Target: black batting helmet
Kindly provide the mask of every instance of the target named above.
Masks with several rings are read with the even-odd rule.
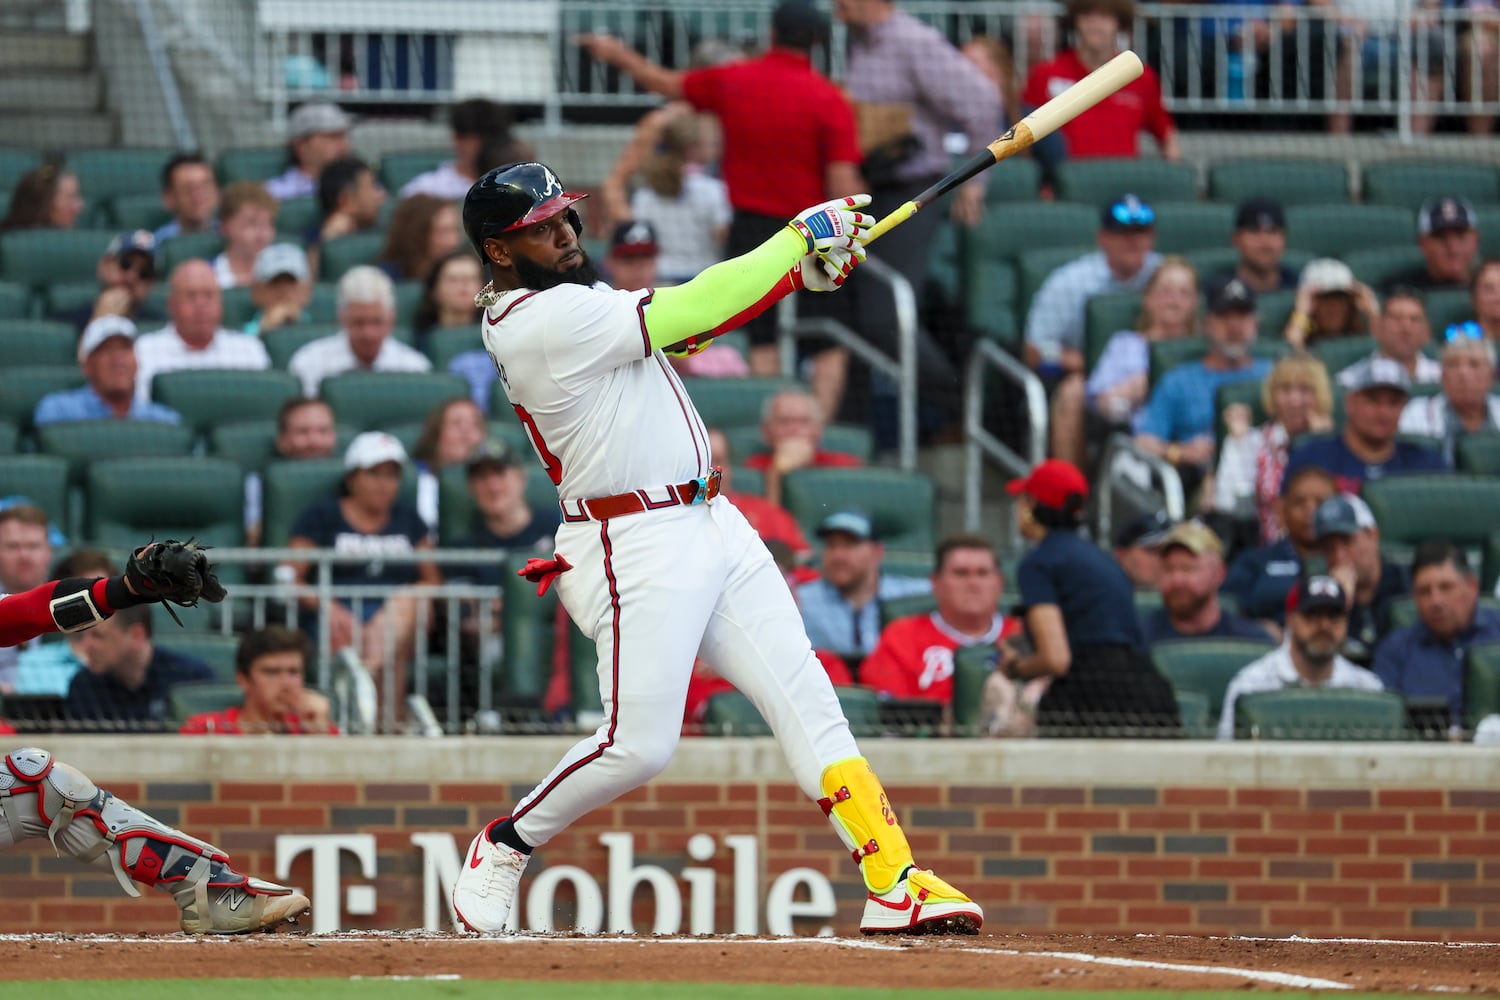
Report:
[[[570,206],[588,195],[566,191],[557,175],[546,165],[536,162],[521,162],[503,165],[487,172],[470,187],[465,199],[462,213],[465,232],[483,261],[488,259],[483,247],[485,239],[547,219],[564,210],[575,232],[580,234],[583,228],[580,215]]]

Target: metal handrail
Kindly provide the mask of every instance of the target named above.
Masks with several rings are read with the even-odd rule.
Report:
[[[134,0],[134,6],[149,60],[158,84],[172,130],[179,149],[197,149],[196,136],[184,108],[181,94],[167,55],[166,47],[151,10],[149,0]]]
[[[964,397],[965,459],[964,515],[966,531],[977,532],[981,529],[983,460],[987,458],[999,465],[1011,476],[1023,476],[1034,465],[1045,458],[1049,415],[1045,390],[1037,375],[1012,356],[990,341],[981,340],[976,343],[967,366]],[[1013,449],[993,435],[984,425],[985,397],[985,373],[993,370],[1020,388],[1026,403],[1028,430],[1024,454]]]
[[[1142,449],[1129,435],[1117,433],[1111,436],[1101,463],[1102,477],[1098,498],[1096,517],[1099,538],[1112,538],[1114,485],[1123,479],[1145,492],[1161,493],[1163,508],[1173,522],[1186,518],[1186,498],[1180,475],[1171,463]]]

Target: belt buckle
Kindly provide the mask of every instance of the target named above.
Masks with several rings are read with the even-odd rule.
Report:
[[[700,476],[690,481],[694,489],[692,498],[688,501],[688,505],[696,505],[706,502],[709,476]]]

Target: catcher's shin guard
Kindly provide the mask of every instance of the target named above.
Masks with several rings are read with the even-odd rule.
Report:
[[[21,748],[7,755],[0,770],[0,842],[7,843],[45,835],[57,850],[91,865],[110,870],[127,894],[139,897],[138,882],[171,893],[181,912],[181,926],[187,933],[233,933],[270,928],[298,916],[309,907],[306,897],[289,889],[243,875],[231,867],[226,852],[168,826],[96,786],[85,774],[38,748]]]
[[[817,801],[859,866],[867,886],[873,894],[887,893],[893,889],[913,862],[910,846],[882,787],[865,758],[856,756],[828,766],[820,778],[824,797]]]

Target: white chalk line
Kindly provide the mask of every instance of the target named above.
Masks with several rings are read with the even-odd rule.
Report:
[[[394,975],[374,976],[352,975],[347,978],[351,981],[395,981],[399,982],[418,981],[460,981],[464,978],[458,974],[431,974],[422,976],[402,975]]]

